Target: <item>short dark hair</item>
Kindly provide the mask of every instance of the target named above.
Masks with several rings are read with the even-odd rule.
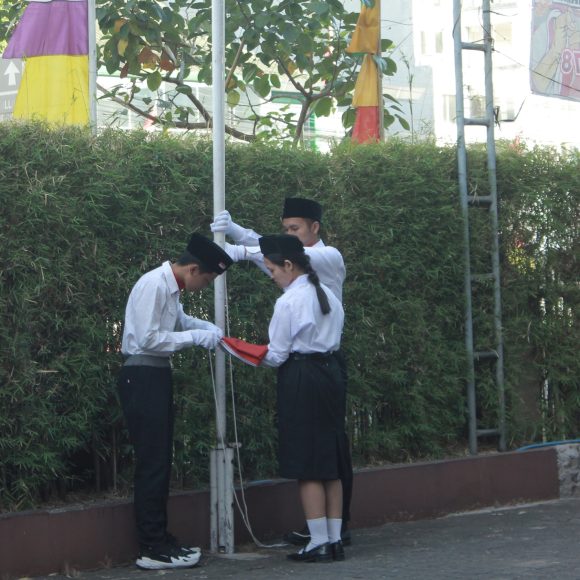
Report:
[[[180,258],[177,260],[177,264],[181,266],[187,266],[185,265],[195,264],[199,266],[200,272],[204,274],[213,272],[213,268],[208,268],[201,260],[189,252],[188,251],[184,251]]]

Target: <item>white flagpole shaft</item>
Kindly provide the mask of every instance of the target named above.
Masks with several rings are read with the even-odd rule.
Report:
[[[96,97],[97,73],[97,59],[96,36],[96,0],[88,0],[88,29],[88,56],[89,94],[89,119],[92,130],[96,133],[97,127],[97,101]]]
[[[384,112],[383,89],[383,73],[380,67],[377,66],[378,72],[378,88],[377,86],[378,96],[379,132],[379,138],[381,142],[384,141]],[[382,7],[382,0],[378,0],[379,22],[379,32],[377,52],[377,56],[381,59],[382,55],[381,45],[382,43],[382,25],[381,21]]]
[[[213,201],[214,215],[225,209],[225,121],[224,117],[225,101],[225,7],[224,0],[212,0],[212,65],[213,135]],[[217,492],[216,521],[218,530],[211,530],[212,544],[211,548],[213,552],[234,553],[233,527],[233,506],[227,499],[228,495],[225,491],[233,486],[232,475],[224,467],[226,460],[226,430],[225,353],[220,349],[216,350],[216,387],[217,395],[216,424],[216,461],[212,462],[211,485]],[[216,279],[214,300],[215,312],[215,323],[225,332],[225,273]],[[224,233],[216,233],[213,240],[223,247],[225,240]]]
[[[217,479],[217,449],[215,448],[210,451],[210,547],[212,552],[216,552],[218,544],[218,502]]]

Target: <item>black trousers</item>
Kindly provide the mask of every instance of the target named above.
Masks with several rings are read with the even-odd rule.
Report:
[[[141,546],[159,546],[165,542],[167,529],[167,504],[172,460],[173,430],[174,415],[173,410],[173,387],[171,369],[145,366],[124,366],[118,378],[120,398],[131,441],[134,448],[135,458],[134,489],[134,506],[138,540]]]
[[[352,461],[350,451],[350,444],[346,432],[344,436],[346,440],[345,445],[347,466],[341,478],[343,493],[343,513],[342,518],[343,522],[343,526],[350,521],[350,508],[352,496],[354,476],[353,476]],[[348,376],[346,359],[341,349],[335,353],[335,355],[340,367],[345,387],[348,387]]]

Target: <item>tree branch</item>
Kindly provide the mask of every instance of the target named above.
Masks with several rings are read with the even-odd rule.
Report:
[[[130,102],[127,102],[113,94],[108,89],[97,83],[97,88],[104,94],[108,96],[111,100],[127,109],[131,110],[140,116],[149,120],[156,124],[163,125],[168,125],[168,123],[164,123],[160,118],[138,107]],[[204,110],[207,115],[204,122],[194,123],[179,121],[171,123],[171,126],[181,129],[189,130],[204,129],[208,130],[212,128],[212,117]],[[255,141],[255,136],[246,134],[232,127],[226,125],[225,130],[226,134],[245,142],[251,142]]]
[[[242,37],[238,50],[234,59],[234,61],[226,78],[225,83],[226,92],[234,72],[237,67],[238,62],[241,56],[244,45],[245,47],[245,42]]]
[[[302,138],[304,124],[309,110],[312,102],[311,98],[306,98],[302,105],[298,121],[296,127],[296,133],[293,142],[294,147]]]
[[[305,97],[307,97],[306,90],[298,83],[297,83],[288,69],[279,57],[276,57],[276,60],[281,67],[288,78],[297,91]]]

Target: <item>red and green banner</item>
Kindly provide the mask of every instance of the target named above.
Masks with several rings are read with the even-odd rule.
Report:
[[[88,23],[88,0],[30,0],[3,54],[4,59],[22,58],[26,66],[14,106],[13,117],[25,119],[40,118],[56,124],[89,124]]]

